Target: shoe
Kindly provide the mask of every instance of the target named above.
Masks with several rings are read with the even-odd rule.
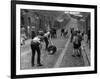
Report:
[[[79,54],[76,56],[80,57],[82,55]]]
[[[38,64],[37,66],[44,66],[42,64]]]
[[[35,64],[32,64],[32,68],[34,65]]]
[[[74,57],[75,57],[75,55],[71,55]]]

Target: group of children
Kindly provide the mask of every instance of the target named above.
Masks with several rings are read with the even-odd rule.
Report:
[[[32,39],[31,43],[32,57],[32,61],[31,62],[33,67],[35,65],[34,60],[35,62],[35,55],[37,51],[37,64],[38,66],[42,66],[41,61],[41,43],[44,41],[46,45],[45,49],[47,50],[49,42],[48,39],[48,35],[49,37],[50,32],[44,33],[40,32],[42,33],[38,33],[37,36],[33,36]]]
[[[68,33],[68,30],[65,30],[63,27],[61,30],[61,35],[62,37],[66,37]]]
[[[48,32],[43,33],[45,32],[40,32],[35,36],[32,37],[31,45],[32,55],[32,61],[31,62],[33,67],[35,65],[34,61],[35,59],[35,55],[37,51],[37,64],[38,66],[42,66],[41,61],[41,48],[43,43],[45,43],[45,51],[49,51],[47,52],[52,55],[53,54],[55,53],[57,49],[55,45],[49,43],[51,42],[52,43],[50,38],[51,32],[48,31]],[[33,35],[34,35],[34,34],[33,33]]]
[[[81,49],[82,42],[84,34],[80,32],[82,31],[78,30],[74,30],[72,27],[71,32],[71,42],[73,45],[73,50],[74,48],[73,53],[72,57],[73,55],[73,57],[77,56],[80,57],[81,55],[82,50]]]

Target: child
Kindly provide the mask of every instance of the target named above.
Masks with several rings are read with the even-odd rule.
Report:
[[[74,54],[71,56],[75,57],[76,56],[80,56],[81,54],[81,46],[82,36],[80,35],[80,31],[78,34],[77,32],[75,36],[74,34],[73,41]]]

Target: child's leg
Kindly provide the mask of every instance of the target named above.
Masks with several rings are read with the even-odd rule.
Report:
[[[77,49],[75,49],[75,57],[77,54]]]
[[[81,56],[81,52],[79,47],[77,51],[77,56]]]
[[[72,56],[75,57],[76,55],[76,49],[74,48]]]

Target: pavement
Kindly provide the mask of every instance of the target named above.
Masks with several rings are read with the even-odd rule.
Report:
[[[90,63],[91,59],[90,54],[91,56],[90,51],[89,44],[84,41],[82,41],[82,47],[81,45],[82,50],[82,54],[85,66],[90,66],[91,65],[91,61]]]

